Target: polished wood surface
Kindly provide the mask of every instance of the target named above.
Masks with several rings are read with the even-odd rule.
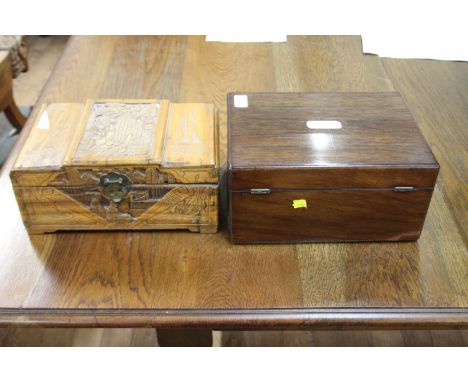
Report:
[[[315,168],[313,172],[306,168],[273,168],[231,169],[231,190],[244,190],[255,188],[300,189],[319,189],[323,190],[332,189],[355,188],[367,189],[378,188],[389,189],[406,184],[409,180],[414,187],[425,188],[434,188],[437,174],[437,167],[430,166],[406,168],[377,166],[367,167],[358,166],[351,172],[346,168],[329,168],[323,167]]]
[[[430,60],[409,60],[383,59],[384,65],[387,73],[397,89],[403,93],[413,113],[419,122],[419,126],[437,158],[442,168],[438,181],[439,186],[443,193],[445,201],[456,223],[458,231],[468,246],[468,187],[467,183],[468,163],[468,136],[467,132],[468,120],[468,63]]]
[[[246,93],[248,100],[248,107],[236,107],[234,100],[239,94],[229,94],[228,99],[230,166],[235,169],[275,167],[339,167],[379,166],[438,166],[402,97],[397,92],[375,92],[371,93],[349,92],[336,93]],[[307,127],[307,121],[339,121],[343,127],[336,129],[322,129],[312,130]]]
[[[231,205],[230,209],[231,237],[234,243],[276,242],[280,243],[314,241],[393,241],[416,240],[420,235],[432,193],[432,189],[420,189],[409,192],[396,192],[392,190],[374,189],[356,189],[352,190],[290,190],[274,191],[266,195],[254,195],[249,192],[230,192]],[[306,208],[293,208],[293,200],[306,200]]]
[[[5,217],[0,222],[0,230],[3,241],[0,256],[0,317],[2,326],[149,326],[272,329],[282,327],[301,329],[308,327],[341,328],[466,327],[468,322],[467,253],[456,221],[446,202],[445,188],[436,186],[423,233],[418,243],[372,244],[233,245],[229,243],[225,229],[216,235],[197,235],[183,232],[81,233],[65,233],[28,237],[21,221],[7,174],[11,160],[0,178],[0,204]],[[226,93],[236,91],[380,91],[394,90],[378,56],[362,56],[360,40],[355,37],[290,37],[287,44],[239,44],[205,43],[202,37],[80,37],[72,39],[38,102],[81,102],[89,98],[166,98],[181,102],[214,102],[220,113],[221,163],[226,163]],[[414,110],[423,107],[416,103],[407,102],[421,127],[421,122]],[[433,129],[432,125],[422,123],[422,129],[426,137],[425,129]],[[463,86],[462,81],[452,81],[452,87]],[[433,142],[428,139],[436,157],[440,161]],[[124,75],[129,70],[139,75],[130,77]]]
[[[331,330],[301,331],[290,330],[286,331],[250,331],[212,331],[212,346],[234,346],[338,346],[468,346],[468,330],[417,330],[367,331],[359,330],[335,331]],[[0,346],[99,346],[103,347],[114,346],[133,346],[144,347],[161,345],[155,330],[150,328],[6,328],[2,328],[0,332]]]

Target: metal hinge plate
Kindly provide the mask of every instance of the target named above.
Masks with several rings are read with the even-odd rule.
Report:
[[[269,189],[250,189],[250,194],[255,195],[271,194],[271,190]]]
[[[398,186],[393,188],[393,190],[397,192],[410,192],[415,190],[415,188],[411,186]]]
[[[268,188],[264,189],[250,189],[250,194],[255,195],[260,195],[269,194],[271,193],[271,189],[266,189]],[[394,191],[399,192],[411,192],[415,190],[415,188],[411,186],[397,186],[393,188]]]

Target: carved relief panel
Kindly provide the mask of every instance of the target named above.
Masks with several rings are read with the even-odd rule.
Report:
[[[137,158],[148,159],[154,148],[157,122],[159,118],[161,103],[95,103],[92,107],[77,148],[72,159],[72,164],[94,161],[104,163],[115,158],[123,158],[128,157],[133,159]]]

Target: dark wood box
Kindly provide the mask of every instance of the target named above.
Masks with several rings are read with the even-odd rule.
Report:
[[[439,166],[400,94],[396,92],[380,93],[233,93],[228,95],[229,160],[228,165],[229,218],[231,237],[234,243],[332,241],[388,241],[415,240],[419,238],[437,177]]]

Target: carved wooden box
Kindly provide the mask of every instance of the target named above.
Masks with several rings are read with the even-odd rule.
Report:
[[[213,104],[172,103],[167,100],[96,100],[84,104],[70,103],[42,105],[10,175],[24,222],[30,234],[63,230],[128,229],[188,229],[195,232],[216,232],[218,224],[218,196],[219,164],[218,129],[216,113]]]
[[[269,93],[229,94],[228,99],[229,158],[228,173],[231,239],[236,243],[269,242],[346,241],[383,241],[416,240],[420,235],[438,173],[439,166],[400,94],[393,93]]]

